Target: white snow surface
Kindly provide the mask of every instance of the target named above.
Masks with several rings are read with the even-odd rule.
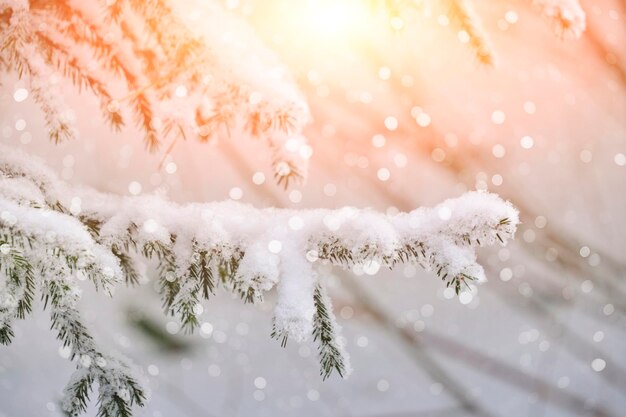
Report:
[[[517,209],[494,194],[483,192],[470,192],[458,198],[449,199],[431,209],[421,208],[409,212],[391,215],[348,207],[335,210],[321,209],[295,210],[269,208],[261,209],[235,202],[177,204],[157,195],[126,197],[102,194],[86,189],[74,190],[44,168],[29,169],[33,164],[24,153],[1,146],[0,164],[6,185],[0,189],[0,222],[9,231],[17,231],[37,241],[41,251],[48,251],[45,245],[62,248],[66,253],[92,256],[119,281],[121,272],[118,261],[102,247],[122,247],[130,238],[141,248],[152,242],[158,242],[167,247],[171,246],[177,265],[179,280],[183,279],[194,251],[203,250],[218,253],[224,260],[238,250],[245,253],[242,272],[244,283],[259,277],[258,289],[268,291],[278,282],[278,301],[275,311],[275,324],[278,330],[302,342],[311,333],[314,312],[313,295],[317,274],[313,270],[313,262],[306,256],[312,251],[329,251],[329,255],[318,262],[350,266],[373,262],[391,267],[404,260],[401,255],[407,246],[414,248],[413,260],[428,268],[443,270],[450,279],[464,274],[480,283],[485,280],[484,271],[476,262],[475,247],[503,242],[514,236],[519,219]],[[48,184],[46,199],[53,208],[57,203],[70,208],[77,197],[81,208],[68,214],[45,207],[35,207],[20,193],[24,181],[31,178],[33,186]],[[101,223],[97,243],[80,220],[73,214]],[[332,252],[338,249],[348,251],[350,260],[334,259]],[[290,222],[296,215],[300,220],[296,231]],[[19,175],[11,188],[10,183],[13,175]],[[54,189],[58,194],[49,194]]]

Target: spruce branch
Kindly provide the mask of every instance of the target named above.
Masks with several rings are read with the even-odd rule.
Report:
[[[581,37],[586,28],[586,14],[578,0],[531,0],[534,7],[538,9],[541,13],[549,22],[555,34],[560,37],[565,39],[574,38],[576,39]]]
[[[35,277],[32,265],[24,255],[23,251],[17,246],[12,238],[3,233],[4,237],[0,236],[0,277],[5,277],[0,283],[0,343],[5,345],[10,343],[14,335],[11,325],[14,319],[24,319],[32,310],[35,288]]]
[[[313,332],[314,341],[318,342],[318,349],[321,369],[320,373],[325,381],[335,370],[341,377],[345,377],[351,372],[349,357],[345,350],[344,343],[340,335],[340,328],[333,313],[331,302],[324,288],[319,284],[315,287],[314,300],[316,311],[313,324],[314,329]]]
[[[490,43],[488,34],[483,28],[479,15],[473,11],[476,1],[470,0],[447,0],[443,1],[429,0],[418,1],[404,0],[369,0],[368,3],[375,9],[384,11],[384,15],[391,19],[397,17],[410,22],[412,16],[423,9],[442,8],[444,12],[449,18],[464,43],[467,43],[480,63],[489,66],[494,66],[496,62],[495,52]],[[565,39],[581,37],[586,28],[586,14],[578,0],[529,0],[530,4],[548,21],[555,35]]]
[[[123,114],[128,109],[144,137],[148,150],[155,151],[172,135],[174,139],[196,137],[202,142],[236,134],[260,139],[268,144],[273,160],[288,168],[275,171],[278,183],[287,185],[306,176],[307,158],[299,158],[296,152],[284,152],[284,137],[298,136],[310,119],[307,105],[294,83],[287,76],[272,81],[271,85],[259,81],[257,74],[275,66],[275,59],[250,32],[243,31],[241,44],[249,44],[255,48],[254,53],[243,51],[227,53],[220,36],[214,36],[184,19],[178,4],[167,0],[121,0],[105,5],[99,15],[87,5],[63,0],[52,2],[30,0],[2,3],[0,13],[0,70],[16,74],[29,82],[32,97],[40,105],[49,128],[49,137],[56,142],[73,138],[76,133],[73,123],[73,112],[64,105],[58,86],[50,86],[51,69],[57,70],[79,90],[93,95],[99,100],[102,117],[115,132],[124,126]],[[240,29],[241,22],[226,14],[216,2],[212,2],[206,18],[220,25],[227,24]]]
[[[478,15],[474,12],[472,4],[470,0],[447,0],[448,11],[448,15],[457,27],[462,31],[463,35],[467,37],[469,45],[474,52],[476,57],[480,63],[489,66],[494,66],[496,61],[493,49],[486,33],[483,28]]]
[[[66,391],[66,408],[75,414],[83,412],[94,382],[99,384],[98,404],[100,416],[130,415],[133,404],[143,404],[145,391],[124,363],[103,353],[85,327],[77,307],[82,292],[76,274],[87,277],[97,289],[111,295],[117,285],[133,285],[141,280],[132,257],[140,256],[155,263],[165,311],[179,320],[183,331],[191,333],[198,325],[202,301],[210,298],[218,286],[241,297],[244,302],[261,301],[264,293],[276,287],[278,294],[272,337],[281,339],[283,347],[289,338],[301,342],[312,336],[318,344],[323,379],[335,371],[345,378],[349,371],[348,359],[328,298],[318,282],[317,264],[324,263],[346,268],[366,268],[374,274],[382,266],[391,268],[401,263],[415,263],[433,271],[459,293],[468,282],[484,281],[484,272],[476,260],[476,247],[506,242],[512,237],[519,222],[517,210],[493,194],[474,192],[455,199],[446,200],[437,207],[389,216],[372,211],[347,208],[336,210],[310,210],[258,209],[233,202],[179,205],[154,196],[124,198],[102,195],[92,190],[74,188],[61,181],[39,161],[18,151],[0,147],[0,289],[0,342],[8,344],[13,336],[11,321],[25,315],[30,309],[35,289],[39,287],[44,306],[51,311],[52,327],[79,366]],[[82,199],[81,213],[68,210],[70,200],[77,195]]]
[[[116,256],[118,260],[123,271],[124,276],[126,281],[126,284],[134,286],[139,285],[141,277],[136,267],[132,257],[126,252],[121,250],[114,244],[111,249],[114,256]]]

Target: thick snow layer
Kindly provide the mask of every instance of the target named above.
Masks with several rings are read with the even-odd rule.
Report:
[[[211,255],[212,268],[218,268],[220,262],[232,259],[239,262],[236,252],[244,253],[241,285],[253,283],[257,291],[267,291],[279,281],[275,323],[277,330],[301,342],[311,334],[314,314],[313,295],[317,274],[313,270],[315,262],[370,268],[374,265],[392,267],[398,263],[413,262],[435,270],[438,275],[457,286],[466,280],[485,281],[484,271],[476,262],[475,247],[505,242],[514,235],[519,219],[517,209],[494,194],[479,192],[470,192],[458,198],[447,200],[432,209],[420,208],[410,212],[390,215],[348,207],[336,210],[290,210],[270,208],[260,209],[236,202],[176,204],[159,196],[117,197],[83,189],[81,195],[44,169],[28,170],[32,163],[24,153],[1,147],[0,166],[6,182],[17,175],[13,188],[7,184],[0,199],[1,224],[7,233],[17,233],[38,242],[41,261],[49,248],[59,248],[68,254],[88,254],[96,259],[109,274],[118,278],[122,275],[118,260],[101,247],[122,248],[130,241],[140,249],[157,243],[170,248],[181,286],[194,254],[204,250]],[[51,184],[46,196],[49,206],[35,207],[19,193],[25,179],[31,179],[33,186]],[[86,225],[96,221],[98,230],[96,240],[89,234]]]

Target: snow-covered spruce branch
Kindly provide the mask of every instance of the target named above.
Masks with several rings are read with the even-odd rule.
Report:
[[[79,221],[62,213],[48,209],[35,203],[26,205],[4,198],[4,191],[0,201],[0,343],[9,344],[13,336],[12,322],[15,318],[22,319],[31,312],[36,290],[40,293],[45,307],[50,307],[52,326],[63,345],[68,349],[72,360],[77,359],[77,368],[65,389],[64,408],[72,417],[85,411],[94,382],[98,383],[99,416],[105,417],[130,416],[133,404],[143,404],[145,393],[133,371],[121,359],[102,353],[84,325],[76,306],[82,292],[78,283],[82,279],[89,279],[99,288],[110,294],[113,290],[113,286],[122,276],[119,264],[111,252],[97,245]],[[2,190],[12,188],[3,171]],[[22,187],[25,181],[18,181],[13,186]]]
[[[300,342],[312,335],[318,344],[323,378],[335,371],[345,377],[351,369],[330,303],[319,278],[319,265],[328,264],[346,268],[366,268],[372,273],[382,266],[392,267],[400,263],[414,263],[434,271],[446,284],[459,292],[470,281],[480,282],[485,279],[483,270],[476,260],[475,248],[505,241],[513,236],[519,221],[517,209],[494,194],[471,192],[430,209],[424,208],[391,216],[366,209],[312,210],[260,209],[234,202],[177,205],[158,196],[124,197],[100,194],[94,190],[71,188],[46,169],[42,162],[7,148],[0,149],[0,340],[8,344],[12,337],[11,323],[30,312],[37,289],[51,310],[53,325],[64,345],[71,347],[72,357],[78,358],[78,368],[66,390],[65,407],[73,413],[84,410],[93,381],[99,382],[100,416],[129,415],[132,404],[142,404],[144,392],[126,364],[101,352],[81,321],[76,305],[80,296],[79,280],[87,278],[106,293],[112,294],[116,285],[136,283],[139,279],[137,255],[154,260],[166,312],[178,318],[184,330],[190,332],[197,326],[202,301],[210,298],[219,286],[237,294],[247,303],[262,300],[264,293],[277,286],[278,297],[275,309],[273,335],[285,343],[288,337]]]
[[[31,95],[44,112],[51,138],[57,141],[73,137],[76,131],[72,124],[73,113],[68,111],[59,92],[60,84],[51,85],[54,72],[61,74],[79,89],[89,91],[99,100],[103,118],[116,130],[121,129],[130,116],[145,135],[146,143],[151,150],[170,139],[170,148],[177,140],[195,137],[202,141],[246,135],[265,141],[270,151],[273,170],[278,183],[285,185],[306,175],[310,148],[301,133],[310,118],[308,106],[295,84],[273,54],[241,20],[223,10],[217,0],[176,2],[168,0],[127,0],[90,2],[26,0],[0,0],[0,71],[17,74],[28,81]]]

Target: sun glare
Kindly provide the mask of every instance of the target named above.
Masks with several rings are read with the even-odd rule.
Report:
[[[343,41],[357,39],[366,32],[372,17],[371,11],[365,2],[357,0],[345,0],[341,1],[331,0],[311,0],[298,6],[296,13],[292,18],[292,22],[298,32],[298,36],[302,36],[318,40],[322,38]]]
[[[357,0],[345,0],[341,1],[331,0],[309,0],[301,10],[302,14],[298,19],[306,26],[306,30],[310,36],[318,37],[347,38],[356,37],[365,32],[371,19],[371,13],[365,2]]]

